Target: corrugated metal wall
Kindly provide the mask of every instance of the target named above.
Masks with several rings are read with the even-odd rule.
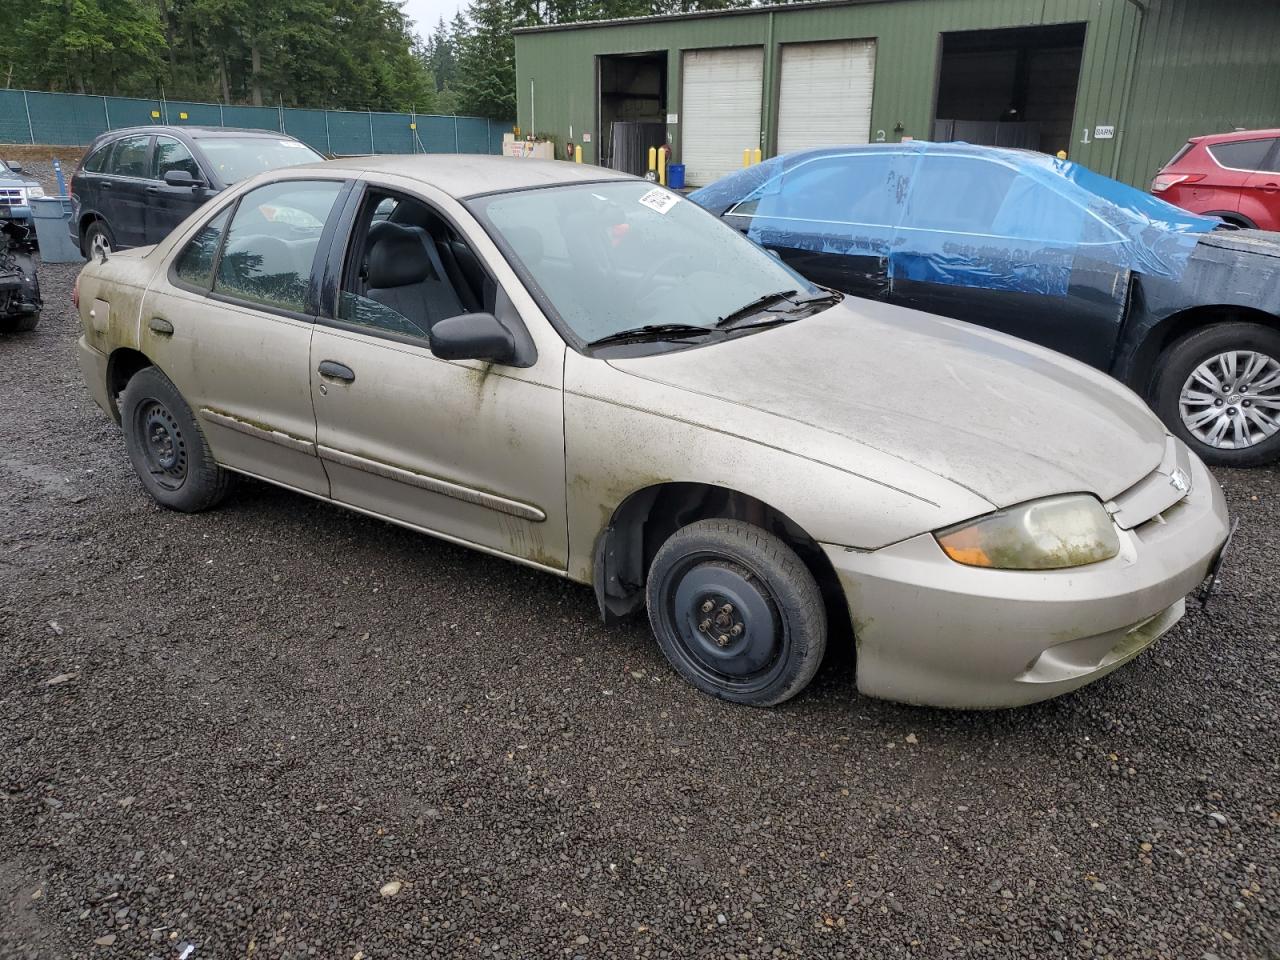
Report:
[[[772,46],[772,56],[766,57],[762,144],[725,144],[726,151],[740,157],[744,147],[762,146],[767,152],[776,141],[777,48],[781,43],[831,39],[876,39],[876,78],[870,138],[928,137],[932,124],[942,32],[1077,22],[1087,24],[1070,156],[1097,171],[1142,185],[1189,132],[1228,129],[1234,125],[1280,125],[1280,1],[1264,0],[1145,0],[1145,16],[1135,0],[875,0],[808,7],[768,9],[670,19],[653,18],[621,23],[516,33],[518,121],[521,130],[581,143],[583,131],[592,133],[592,142],[583,146],[585,162],[594,162],[597,139],[608,131],[596,131],[596,56],[605,54],[662,51],[668,52],[668,113],[681,112],[680,55],[682,50],[747,44]],[[1115,126],[1116,138],[1098,141],[1092,134],[1098,125]],[[667,127],[678,158],[682,133],[678,124]]]
[[[1143,25],[1117,177],[1143,186],[1188,137],[1243,128],[1280,127],[1280,2],[1270,0],[1152,0]]]

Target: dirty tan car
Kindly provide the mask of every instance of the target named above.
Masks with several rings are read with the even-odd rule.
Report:
[[[646,182],[589,166],[485,157],[399,157],[340,161],[266,174],[218,197],[157,245],[89,263],[78,280],[83,375],[96,402],[122,425],[126,450],[146,490],[163,505],[188,512],[213,507],[240,473],[593,586],[606,620],[646,610],[660,646],[674,668],[701,690],[738,703],[778,704],[805,688],[832,643],[855,643],[858,689],[875,697],[964,708],[1018,705],[1069,691],[1116,669],[1170,629],[1219,556],[1228,530],[1223,494],[1203,465],[1123,386],[1045,349],[958,322],[818,289],[691,202]]]

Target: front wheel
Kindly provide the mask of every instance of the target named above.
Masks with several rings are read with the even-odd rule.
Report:
[[[192,411],[172,382],[155,367],[146,367],[128,381],[119,404],[126,447],[135,472],[150,495],[163,506],[183,512],[197,512],[214,506],[224,497],[229,485],[229,474],[215,462]]]
[[[1256,323],[1238,322],[1202,327],[1179,340],[1162,355],[1154,393],[1154,407],[1171,430],[1183,440],[1207,463],[1224,466],[1247,467],[1262,465],[1280,457],[1280,331]]]
[[[818,585],[800,558],[778,537],[754,525],[735,520],[714,519],[695,522],[675,532],[658,551],[647,577],[646,596],[651,626],[665,657],[686,680],[708,694],[734,702],[759,706],[777,705],[799,693],[815,675],[825,651],[827,635],[826,611]]]
[[[12,333],[17,332],[29,332],[34,330],[38,324],[41,315],[38,311],[34,313],[21,314],[5,318],[0,318],[0,332]]]

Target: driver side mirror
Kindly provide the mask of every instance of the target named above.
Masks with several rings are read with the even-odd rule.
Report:
[[[435,356],[448,360],[461,360],[472,359],[511,365],[518,359],[515,337],[494,315],[487,313],[469,313],[443,319],[432,325],[429,335],[430,349]]]
[[[163,179],[167,185],[175,187],[181,187],[198,188],[204,186],[203,181],[197,179],[191,175],[188,171],[177,169],[173,169],[165,172]]]
[[[23,172],[23,168],[21,164],[11,161],[6,161],[5,164],[12,173],[19,173]]]

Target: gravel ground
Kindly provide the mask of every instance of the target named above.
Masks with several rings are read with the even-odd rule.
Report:
[[[218,511],[187,517],[156,508],[131,475],[118,431],[90,402],[75,365],[70,266],[42,270],[48,309],[36,334],[0,340],[0,762],[0,957],[38,957],[220,957],[1075,957],[1260,958],[1280,956],[1280,661],[1275,644],[1280,602],[1274,543],[1280,531],[1280,470],[1219,473],[1241,526],[1220,596],[1123,671],[1074,695],[1019,711],[967,714],[900,707],[858,697],[848,661],[829,662],[808,694],[772,712],[735,708],[700,695],[673,676],[641,624],[605,629],[596,621],[590,590],[251,482]]]

